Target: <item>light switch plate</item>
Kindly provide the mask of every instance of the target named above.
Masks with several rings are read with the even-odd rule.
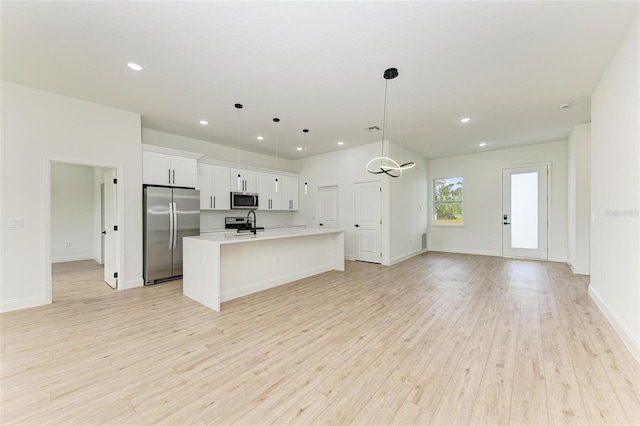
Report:
[[[24,221],[22,218],[18,218],[16,219],[11,219],[10,222],[9,227],[12,228],[20,228],[24,227]]]

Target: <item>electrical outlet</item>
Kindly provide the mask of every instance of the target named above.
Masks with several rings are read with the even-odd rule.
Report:
[[[274,260],[275,262],[275,264],[279,264],[279,256],[275,256]]]
[[[67,242],[66,245],[66,247],[71,247],[71,242]]]

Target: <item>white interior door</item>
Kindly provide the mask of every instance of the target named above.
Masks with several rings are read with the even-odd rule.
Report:
[[[116,274],[118,270],[118,259],[117,252],[119,237],[119,233],[115,230],[118,225],[117,220],[117,187],[115,183],[116,175],[116,169],[108,170],[104,175],[104,264],[104,280],[113,288],[117,288],[117,281]]]
[[[355,260],[380,263],[382,255],[381,244],[381,188],[379,180],[374,182],[361,183],[355,184],[355,216],[354,220],[355,238]]]
[[[328,186],[324,187],[318,187],[317,220],[318,226],[325,228],[336,229],[338,228],[338,186]]]
[[[503,215],[502,219],[503,239],[503,256],[512,257],[521,257],[539,259],[548,259],[548,166],[544,164],[532,166],[503,169]]]

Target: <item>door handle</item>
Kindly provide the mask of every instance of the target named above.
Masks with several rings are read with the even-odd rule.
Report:
[[[169,203],[169,238],[169,249],[172,249],[173,247],[174,224],[173,204],[174,203],[170,202]]]
[[[173,202],[174,226],[173,229],[174,233],[173,242],[173,249],[175,249],[177,245],[178,236],[177,227],[178,229],[177,216],[177,209],[176,204],[177,203]]]
[[[510,222],[503,222],[503,225],[510,225]]]
[[[213,198],[214,197],[210,196],[210,207],[213,208]]]
[[[319,223],[319,226],[323,226],[323,223]]]
[[[173,171],[173,184],[175,184],[175,168]]]
[[[360,227],[360,225],[358,224],[353,225],[356,227]]]
[[[105,234],[105,236],[107,232],[105,231],[107,230],[103,231],[102,230],[102,234]]]
[[[213,196],[213,208],[216,208],[216,198],[217,197]]]

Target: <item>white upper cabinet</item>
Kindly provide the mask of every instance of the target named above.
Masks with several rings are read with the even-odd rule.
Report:
[[[197,160],[194,158],[181,157],[152,151],[142,151],[143,165],[143,183],[145,184],[195,188],[197,184]]]
[[[299,180],[297,177],[283,176],[281,178],[282,189],[281,208],[283,210],[298,210],[298,206],[299,190],[298,186],[299,184]]]
[[[238,192],[243,192],[256,193],[257,191],[256,172],[242,169],[234,169],[236,168],[230,170],[230,179],[231,191]]]
[[[199,163],[198,166],[198,186],[195,188],[200,190],[200,210],[230,210],[230,169],[226,167]]]
[[[281,177],[278,175],[266,173],[257,173],[257,191],[259,195],[259,210],[281,210],[282,190],[282,186]]]

